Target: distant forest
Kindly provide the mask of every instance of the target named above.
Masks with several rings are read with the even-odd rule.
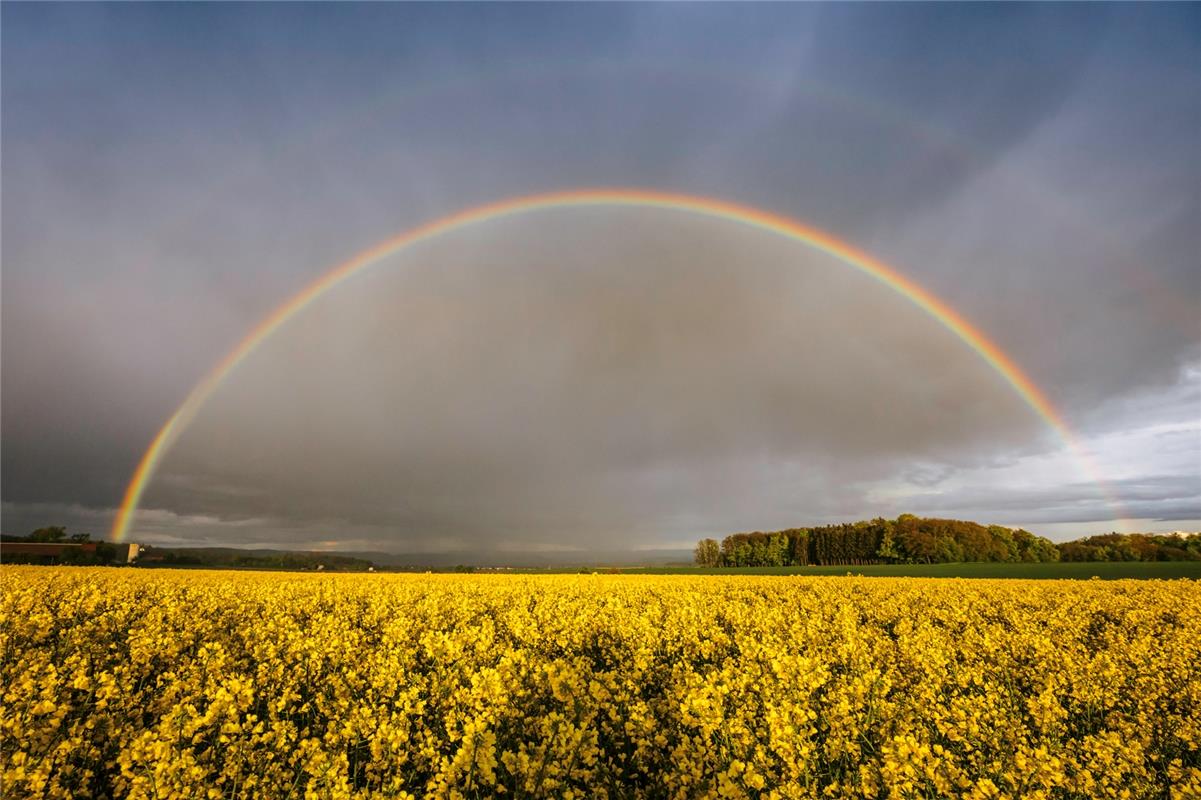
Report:
[[[1057,545],[1061,561],[1116,562],[1147,561],[1201,561],[1201,534],[1126,534],[1114,532],[1085,538]]]
[[[894,520],[879,518],[868,521],[768,532],[736,533],[724,538],[720,544],[715,539],[703,539],[693,551],[697,565],[719,567],[954,563],[969,562],[1140,561],[1201,560],[1201,536],[1112,533],[1057,545],[1025,530],[951,519],[922,518],[906,514]]]

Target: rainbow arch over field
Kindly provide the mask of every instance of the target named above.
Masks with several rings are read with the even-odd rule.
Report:
[[[128,484],[110,533],[115,541],[122,542],[131,527],[143,493],[165,453],[220,384],[257,346],[320,296],[387,257],[410,246],[448,234],[471,225],[543,210],[579,207],[616,207],[672,210],[733,222],[794,240],[829,255],[903,295],[973,350],[1059,435],[1120,518],[1125,515],[1088,454],[1044,392],[1000,348],[950,306],[894,268],[850,244],[805,223],[772,212],[713,198],[650,190],[622,188],[578,189],[515,197],[464,210],[420,225],[363,251],[336,266],[298,292],[253,328],[232,351],[206,374],[156,434],[138,464]]]

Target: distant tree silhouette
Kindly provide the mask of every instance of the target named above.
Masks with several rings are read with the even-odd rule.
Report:
[[[1192,561],[1201,560],[1201,534],[1144,534],[1134,533],[1126,534],[1113,532],[1058,544],[1057,548],[1063,561]]]
[[[32,542],[62,542],[66,537],[66,531],[65,527],[58,526],[40,528],[34,531],[29,535],[28,540]]]

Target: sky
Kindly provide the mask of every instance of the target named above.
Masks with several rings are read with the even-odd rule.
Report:
[[[901,293],[798,241],[680,210],[621,207],[554,208],[463,227],[388,257],[315,300],[240,361],[172,443],[151,477],[129,535],[138,543],[426,551],[681,548],[704,536],[915,513],[1024,527],[1057,540],[1116,530],[1201,529],[1201,8],[1195,5],[765,4],[4,4],[0,9],[0,349],[0,528],[12,535],[50,524],[105,535],[145,448],[201,379],[281,303],[349,257],[420,224],[503,198],[589,187],[629,187],[725,200],[799,220],[879,259],[953,308],[1001,349],[1047,397],[1069,432],[1050,427],[985,360]]]

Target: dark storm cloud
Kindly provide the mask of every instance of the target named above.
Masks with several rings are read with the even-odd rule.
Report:
[[[739,117],[741,125],[721,126],[725,147],[702,151],[715,159],[723,186],[787,196],[792,212],[848,230],[897,225],[1000,161],[1073,96],[1106,21],[1106,13],[993,6],[988,8],[949,7],[934,17],[914,14],[901,7],[815,7],[810,37],[782,37],[763,49],[754,83],[760,87],[754,109]],[[980,58],[1003,41],[1021,42],[1022,58],[1008,61],[1003,70],[990,58]],[[805,190],[820,185],[820,195]]]
[[[1120,400],[1131,393],[1179,386],[1181,366],[1198,360],[1201,91],[1197,7],[515,6],[8,6],[3,7],[3,221],[2,452],[4,529],[108,515],[145,444],[203,373],[283,298],[345,256],[421,221],[501,196],[584,184],[637,185],[717,195],[809,219],[893,262],[980,325],[1036,379],[1075,425],[1096,436],[1147,420],[1126,415]],[[427,504],[354,503],[355,491],[300,493],[287,519],[264,514],[262,536],[305,537],[295,518],[327,518],[330,536],[387,542],[396,529],[461,530],[479,522],[470,498],[493,495],[496,526],[512,531],[626,526],[630,531],[749,526],[748,520],[872,515],[867,485],[900,475],[936,486],[963,466],[1054,445],[1006,413],[987,426],[973,410],[943,426],[918,414],[911,435],[869,425],[876,445],[833,421],[821,431],[795,429],[796,387],[757,351],[743,381],[757,381],[756,425],[739,425],[732,452],[717,434],[730,405],[698,403],[690,427],[652,415],[588,441],[593,460],[573,478],[537,462],[504,475],[505,447],[467,457],[423,439]],[[213,461],[196,487],[178,487],[151,519],[183,536],[220,538],[225,527],[256,513],[245,486]],[[885,375],[877,342],[866,349],[845,341],[829,344],[826,373]],[[814,312],[863,320],[892,312],[854,294]],[[461,352],[467,375],[530,376],[544,360],[478,364]],[[725,283],[732,309],[765,302],[749,288]],[[645,377],[632,369],[609,390],[625,399]],[[819,390],[825,404],[865,413],[864,402]],[[490,388],[435,376],[446,391],[487,393]],[[673,456],[649,469],[644,450],[665,442]],[[620,494],[628,510],[619,516],[590,513]],[[466,413],[435,393],[424,400],[435,412]],[[916,363],[911,370],[937,389],[937,371]],[[439,484],[440,461],[455,467],[457,483]],[[790,471],[785,463],[804,451],[810,470]],[[632,325],[628,348],[655,331]],[[567,327],[563,341],[588,341],[588,332]],[[682,315],[698,301],[663,299]],[[746,455],[749,440],[769,454],[765,462]],[[462,463],[479,458],[490,467],[475,474]]]

